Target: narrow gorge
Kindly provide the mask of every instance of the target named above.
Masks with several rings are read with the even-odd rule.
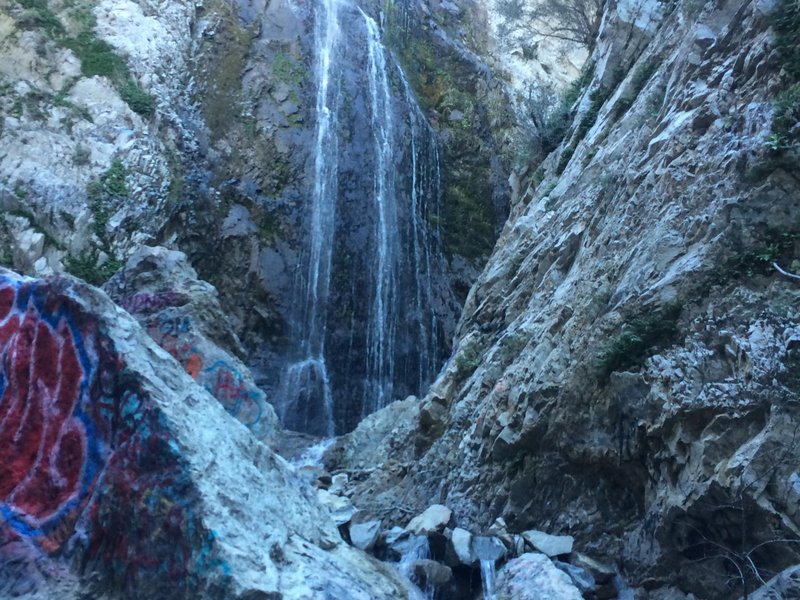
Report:
[[[134,600],[198,599],[661,600],[784,599],[800,595],[800,3],[787,0],[0,0],[0,599]]]

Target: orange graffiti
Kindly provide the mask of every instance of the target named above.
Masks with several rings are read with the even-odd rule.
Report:
[[[202,357],[195,353],[192,353],[189,357],[186,363],[185,368],[186,372],[194,379],[197,379],[203,367],[203,362]]]

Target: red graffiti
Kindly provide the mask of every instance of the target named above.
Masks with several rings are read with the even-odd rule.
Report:
[[[247,397],[248,393],[247,388],[237,375],[225,368],[218,368],[216,374],[216,380],[213,387],[212,394],[230,411],[235,410],[240,402]]]
[[[17,292],[12,288],[6,287],[0,290],[0,350],[2,354],[2,397],[0,407],[0,501],[17,513],[22,513],[30,526],[37,527],[55,514],[71,499],[77,496],[87,454],[87,439],[84,425],[74,414],[80,395],[81,382],[84,375],[70,328],[63,318],[53,325],[41,319],[35,308],[30,305],[24,313],[13,311]]]

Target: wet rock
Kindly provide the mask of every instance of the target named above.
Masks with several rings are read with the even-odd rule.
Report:
[[[535,549],[550,557],[568,554],[572,552],[574,540],[573,536],[557,536],[534,530],[530,530],[522,533],[522,538]]]
[[[327,489],[317,489],[317,497],[320,503],[326,507],[337,526],[346,525],[358,511],[358,510],[347,497],[342,496],[330,493]]]
[[[583,568],[569,563],[554,560],[553,563],[556,567],[568,574],[575,586],[579,589],[581,593],[585,595],[595,589],[596,583],[594,578],[590,572]]]
[[[511,560],[498,572],[496,596],[498,600],[540,600],[544,598],[551,598],[561,600],[582,600],[583,596],[567,574],[555,567],[548,557],[542,554],[534,553],[526,553],[520,557]]]
[[[339,473],[332,476],[331,483],[329,490],[332,493],[338,494],[342,494],[346,488],[349,480],[349,476],[345,473]]]
[[[470,565],[474,563],[476,558],[472,550],[472,534],[464,529],[456,527],[453,531],[450,540],[450,546],[454,554],[460,562],[465,565]]]
[[[246,207],[240,204],[233,204],[230,209],[222,224],[220,234],[223,238],[234,237],[244,237],[257,232],[258,228],[253,221],[249,211]]]
[[[371,550],[377,541],[381,525],[381,521],[369,521],[364,523],[352,524],[349,529],[350,538],[353,546],[365,551]]]
[[[412,562],[410,566],[411,579],[421,588],[424,589],[429,586],[441,586],[448,583],[452,578],[453,574],[450,568],[438,562],[428,559],[417,559]]]
[[[416,535],[426,535],[437,532],[442,532],[451,519],[452,511],[444,505],[434,504],[419,515],[413,518],[408,524],[405,529]]]
[[[506,521],[501,517],[497,517],[487,530],[489,534],[501,536],[507,533],[507,526]]]
[[[614,567],[600,562],[579,552],[576,552],[571,555],[570,560],[571,564],[579,567],[589,572],[598,584],[605,584],[613,580],[617,573]]]
[[[512,535],[513,545],[512,550],[513,556],[517,557],[520,556],[526,552],[526,543],[524,538],[520,535]]]
[[[507,555],[507,548],[499,538],[492,536],[473,536],[471,549],[473,554],[477,560],[482,561],[486,560],[495,562]]]
[[[403,528],[395,526],[388,530],[382,536],[385,544],[389,550],[393,553],[393,557],[397,560],[402,556],[407,553],[411,545],[412,534]]]

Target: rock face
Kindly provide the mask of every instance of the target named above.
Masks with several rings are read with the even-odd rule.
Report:
[[[560,148],[521,187],[521,196],[483,274],[470,293],[452,359],[421,405],[417,432],[385,443],[420,458],[416,468],[391,482],[379,473],[360,483],[353,498],[394,494],[405,499],[405,508],[418,511],[435,501],[448,505],[462,527],[479,531],[502,515],[513,533],[533,528],[575,537],[574,547],[622,568],[633,585],[653,589],[672,584],[700,598],[725,598],[755,587],[757,579],[741,559],[750,552],[757,569],[775,573],[799,561],[798,465],[798,356],[800,287],[771,266],[800,271],[800,201],[793,149],[772,151],[773,116],[791,79],[774,41],[768,5],[733,1],[713,7],[679,2],[666,12],[660,3],[619,3],[605,14],[593,58],[594,74],[575,106],[575,120]]]
[[[785,570],[775,576],[754,592],[749,597],[755,600],[780,600],[791,599],[800,597],[800,567],[795,566]]]
[[[329,516],[314,500],[313,492],[297,480],[287,465],[236,421],[130,318],[102,293],[69,279],[30,280],[3,270],[0,283],[0,343],[3,369],[0,437],[3,456],[0,489],[2,568],[0,595],[6,597],[64,588],[65,582],[82,578],[74,597],[201,598],[309,597],[402,598],[406,594],[392,575],[361,553],[343,545]]]
[[[179,156],[191,157],[198,148],[197,130],[202,126],[190,99],[190,53],[195,8],[190,2],[176,2],[156,8],[154,2],[94,2],[79,0],[68,7],[45,2],[34,5],[4,2],[0,30],[3,126],[0,136],[0,170],[4,182],[0,186],[0,206],[4,210],[0,238],[4,264],[42,275],[66,269],[99,282],[113,272],[116,260],[137,244],[153,240],[168,223],[174,208],[174,191],[179,188],[183,170]]]
[[[64,270],[100,286],[143,244],[159,244],[186,252],[201,277],[216,287],[234,330],[249,348],[249,365],[266,374],[258,383],[275,399],[282,371],[297,358],[298,271],[306,271],[312,231],[307,204],[315,186],[316,103],[314,28],[318,2],[262,0],[157,3],[152,0],[22,4],[4,1],[0,38],[3,129],[0,133],[0,263],[37,276]],[[404,213],[391,230],[404,253],[391,258],[394,314],[383,326],[395,339],[387,398],[393,399],[426,390],[447,354],[467,290],[490,251],[509,208],[506,187],[509,119],[507,90],[485,58],[486,16],[472,1],[459,0],[444,7],[401,3],[388,17],[382,3],[365,0],[360,8],[383,25],[379,34],[389,60],[394,130],[389,141],[398,169],[387,173],[398,194],[389,204]],[[336,427],[348,431],[374,406],[366,406],[373,378],[365,352],[375,334],[350,325],[375,315],[363,298],[374,283],[368,276],[381,249],[374,233],[382,217],[374,210],[377,162],[371,151],[373,111],[370,107],[365,20],[355,6],[338,3],[348,13],[342,24],[346,59],[334,64],[344,72],[337,84],[343,95],[340,129],[350,132],[341,139],[336,227],[327,346],[337,401]],[[410,45],[409,26],[424,34]],[[417,342],[423,328],[427,339],[425,353]],[[443,81],[437,59],[449,64]],[[394,54],[408,73],[404,83]],[[425,282],[423,291],[414,290],[413,279]],[[290,422],[295,429],[306,425],[301,419]],[[429,240],[434,251],[421,251]]]
[[[233,352],[243,356],[241,344],[219,303],[217,291],[208,283],[200,281],[183,253],[159,247],[142,247],[131,255],[125,266],[104,287],[116,302],[136,318],[154,341],[173,356],[193,379],[218,399],[228,412],[242,422],[258,437],[271,442],[279,425],[275,412],[262,391],[257,387],[249,370]]]

